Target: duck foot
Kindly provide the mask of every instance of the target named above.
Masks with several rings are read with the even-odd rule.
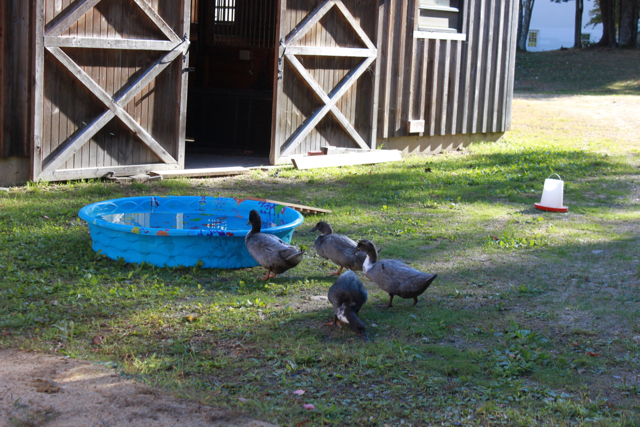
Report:
[[[336,316],[333,321],[328,322],[326,325],[334,326],[342,326],[340,321],[336,318],[338,317]]]
[[[340,267],[340,269],[338,271],[329,273],[329,275],[338,276],[340,275],[343,269],[343,267]]]
[[[417,306],[415,305],[419,302],[418,301],[417,297],[414,297],[414,301],[413,306]]]
[[[266,275],[259,278],[257,279],[265,281],[275,277],[276,275],[276,273],[271,273],[271,272],[269,269]]]

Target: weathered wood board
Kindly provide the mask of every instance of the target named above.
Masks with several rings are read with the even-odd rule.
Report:
[[[300,170],[316,168],[356,165],[382,163],[386,162],[401,161],[402,157],[400,151],[396,150],[377,150],[358,153],[340,154],[333,155],[313,156],[309,157],[305,156],[299,156],[292,157],[292,161],[295,167]]]

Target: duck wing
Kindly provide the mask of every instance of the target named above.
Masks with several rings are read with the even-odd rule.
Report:
[[[354,254],[357,246],[356,242],[346,236],[334,234],[324,236],[317,237],[315,244],[316,250],[320,256],[333,262],[342,267],[346,267],[361,271],[363,262],[366,256],[363,252],[358,252]]]
[[[348,271],[339,276],[338,278],[330,288],[328,292],[328,298],[336,311],[342,307],[348,306],[352,307],[357,314],[362,306],[365,304],[368,298],[368,294],[359,278],[352,271]]]
[[[412,297],[416,294],[424,292],[431,282],[435,279],[436,275],[421,272],[397,260],[380,260],[373,265],[371,269],[364,274],[382,289],[388,293],[400,296]]]
[[[250,236],[246,239],[246,245],[249,252],[259,264],[265,267],[272,268],[287,263],[293,264],[289,268],[298,264],[302,258],[302,253],[299,248],[286,243],[274,235],[263,233],[257,233]]]

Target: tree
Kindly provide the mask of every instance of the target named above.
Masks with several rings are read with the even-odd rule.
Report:
[[[584,7],[584,0],[575,0],[576,5],[574,27],[574,45],[573,47],[577,49],[582,47],[582,18]],[[567,2],[570,0],[550,0],[557,3]]]
[[[638,43],[637,39],[638,31],[638,22],[640,7],[640,0],[609,0],[608,2],[604,0],[595,0],[596,7],[590,13],[590,21],[586,24],[593,26],[603,23],[603,39],[597,44],[600,46],[611,46],[610,39],[615,41],[616,27],[617,23],[619,45],[623,47],[637,47]],[[614,21],[609,23],[607,28],[605,25],[605,20],[602,16],[607,14],[612,15],[606,19]]]
[[[527,46],[527,41],[529,34],[530,23],[532,14],[532,10],[534,5],[535,0],[519,0],[520,2],[519,14],[518,29],[517,42],[518,50],[525,51]]]
[[[621,47],[633,48],[638,46],[637,36],[638,38],[638,24],[640,5],[640,1],[636,0],[620,0],[619,17],[619,38],[618,42]]]
[[[616,0],[598,0],[598,1],[603,28],[603,35],[600,41],[595,46],[608,47],[616,47],[617,43],[616,38],[615,12]]]

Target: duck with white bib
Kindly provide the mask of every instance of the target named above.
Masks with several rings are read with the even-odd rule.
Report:
[[[364,323],[359,319],[358,315],[361,308],[366,302],[368,298],[368,294],[362,283],[353,271],[348,270],[339,277],[330,288],[328,292],[328,298],[334,308],[334,318],[333,325],[336,326],[337,322],[345,323],[349,325],[350,329],[362,337],[365,342],[369,340],[365,331],[366,327]]]

